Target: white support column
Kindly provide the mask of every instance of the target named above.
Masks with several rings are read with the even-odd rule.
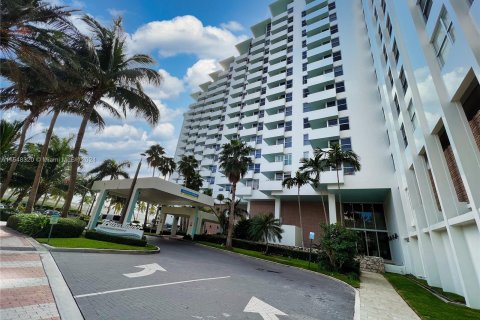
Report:
[[[329,193],[328,196],[328,202],[329,214],[329,218],[330,224],[334,224],[337,223],[336,207],[335,198],[335,194]]]
[[[175,236],[177,232],[178,224],[179,217],[175,215],[173,219],[171,233],[172,236]]]
[[[156,231],[156,235],[160,235],[166,220],[166,214],[162,213],[160,213],[157,225]]]
[[[274,213],[275,219],[280,219],[281,214],[281,199],[279,198],[275,198],[275,202]]]
[[[101,213],[103,206],[107,196],[108,195],[107,190],[102,190],[97,197],[96,202],[95,208],[93,209],[93,213],[89,221],[87,228],[89,230],[91,230],[95,228],[99,217]]]
[[[123,222],[123,226],[124,226],[128,225],[131,221],[133,216],[134,210],[137,203],[138,198],[140,194],[140,190],[139,188],[135,188],[133,192],[133,194],[128,205],[125,218]]]

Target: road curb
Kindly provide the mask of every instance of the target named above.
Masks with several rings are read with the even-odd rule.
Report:
[[[87,253],[96,253],[119,254],[137,255],[141,255],[160,254],[160,247],[157,246],[157,249],[153,250],[128,250],[108,249],[104,249],[82,248],[61,248],[53,247],[47,244],[41,244],[47,250],[51,252],[64,252]]]
[[[58,311],[61,319],[83,320],[84,318],[63,276],[50,252],[41,244],[33,238],[26,238],[35,248],[37,252],[39,252],[44,270],[48,280],[50,288],[53,294]]]

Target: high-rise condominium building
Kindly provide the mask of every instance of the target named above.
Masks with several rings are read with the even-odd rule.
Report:
[[[429,284],[465,296],[468,305],[480,308],[480,85],[480,0],[413,0],[399,1],[377,0],[329,1],[321,0],[279,0],[270,4],[271,17],[251,27],[253,37],[237,45],[239,55],[222,60],[223,70],[210,74],[212,81],[202,85],[185,117],[176,152],[177,162],[184,155],[193,155],[200,163],[200,173],[204,180],[203,189],[212,189],[214,195],[230,196],[230,183],[219,169],[218,156],[223,144],[233,139],[241,139],[256,150],[252,154],[254,163],[238,185],[237,194],[247,205],[250,215],[270,212],[280,219],[285,231],[282,243],[299,246],[312,230],[318,235],[320,223],[342,221],[361,235],[359,250],[367,255],[384,257],[388,271],[413,274],[426,279]],[[334,167],[322,172],[319,187],[305,186],[300,189],[302,226],[297,201],[297,189],[282,188],[282,180],[296,174],[302,158],[311,158],[316,148],[324,149],[338,143],[343,150],[352,150],[360,156],[361,170],[356,171],[346,162],[338,171]],[[171,178],[180,184],[184,180],[177,174]]]

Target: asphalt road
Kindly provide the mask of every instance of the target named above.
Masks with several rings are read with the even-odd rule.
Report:
[[[161,253],[152,255],[100,254],[74,253],[53,253],[54,258],[86,319],[117,319],[163,319],[167,320],[186,319],[281,319],[323,319],[327,320],[342,319],[352,319],[354,311],[354,290],[348,286],[326,277],[297,269],[193,244],[188,242],[155,238],[154,242],[161,247]],[[134,266],[153,264],[154,262],[166,270],[144,276],[134,277],[148,272]],[[132,273],[134,278],[123,275]]]

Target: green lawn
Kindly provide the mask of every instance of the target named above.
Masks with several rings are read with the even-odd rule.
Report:
[[[480,310],[476,310],[453,304],[446,303],[439,299],[428,291],[417,284],[406,276],[390,273],[386,273],[385,276],[392,285],[403,298],[420,317],[422,319],[444,319],[467,320],[480,319]]]
[[[465,299],[464,297],[454,293],[442,291],[444,290],[441,288],[429,286],[426,280],[420,279],[417,278],[412,275],[406,275],[408,278],[413,280],[414,281],[418,282],[434,291],[438,294],[442,296],[447,298],[452,301],[461,303],[465,304]]]
[[[268,255],[263,254],[263,253],[251,250],[237,248],[233,248],[233,252],[249,256],[266,260],[300,268],[309,270],[327,275],[333,277],[342,281],[356,288],[360,288],[360,281],[343,274],[334,272],[330,272],[325,270],[319,269],[318,264],[312,263],[309,269],[308,265],[308,261],[280,256]],[[226,250],[224,246],[222,245],[212,243],[203,241],[197,241],[204,245],[221,249]]]
[[[157,246],[149,245],[148,243],[146,247],[119,244],[110,242],[102,241],[81,237],[79,238],[51,238],[49,244],[54,247],[69,248],[86,248],[105,249],[128,250],[155,250]],[[37,238],[36,240],[41,243],[47,243],[47,238]]]

